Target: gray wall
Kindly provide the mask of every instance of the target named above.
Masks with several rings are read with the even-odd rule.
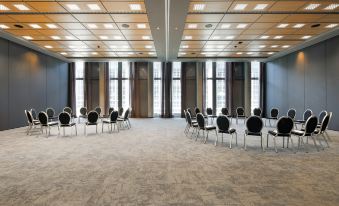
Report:
[[[51,57],[37,52],[9,41],[0,38],[0,118],[0,130],[2,130],[24,126],[25,126],[27,121],[24,112],[25,109],[35,108],[37,112],[45,109],[48,107],[53,107],[58,113],[67,105],[68,95],[68,64],[66,63]]]
[[[288,55],[267,63],[266,84],[266,103],[267,113],[272,107],[276,107],[280,109],[280,115],[285,115],[288,109],[294,107],[297,111],[297,119],[301,118],[305,109],[309,108],[317,115],[323,110],[327,110],[333,112],[333,117],[330,126],[331,129],[339,130],[339,95],[338,91],[339,85],[339,36],[333,38]]]

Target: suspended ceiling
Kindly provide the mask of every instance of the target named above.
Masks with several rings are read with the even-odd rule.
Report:
[[[0,29],[16,37],[32,43],[40,47],[68,58],[157,58],[163,60],[202,58],[266,58],[278,54],[316,38],[321,35],[338,29],[339,19],[339,1],[279,0],[274,1],[266,0],[259,1],[219,0],[207,0],[203,1],[189,0],[121,0],[99,1],[88,0],[67,1],[42,0],[10,1],[0,1]]]

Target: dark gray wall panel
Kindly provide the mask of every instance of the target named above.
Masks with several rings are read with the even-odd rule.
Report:
[[[8,79],[9,73],[8,75],[9,70],[8,65],[8,41],[7,41],[0,39],[0,96],[2,97],[0,100],[0,130],[3,130],[8,128],[9,127],[8,116],[8,109],[9,105],[8,98]]]
[[[68,90],[69,86],[68,73],[68,64],[59,60],[57,60],[59,67],[58,66],[59,72],[59,111],[62,111],[65,106],[71,106],[69,105],[68,104]]]
[[[53,109],[57,112],[56,113],[62,112],[60,110],[60,106],[59,102],[60,98],[59,87],[60,87],[59,66],[58,62],[53,58],[51,57],[47,57],[46,60],[46,73],[48,81],[46,84],[46,95],[47,107],[55,108]]]

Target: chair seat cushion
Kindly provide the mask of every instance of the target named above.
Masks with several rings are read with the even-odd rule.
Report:
[[[247,130],[245,130],[245,133],[248,135],[257,136],[261,136],[261,132],[258,133],[254,132],[250,132]]]
[[[116,121],[114,121],[104,120],[103,123],[109,124],[116,123]]]
[[[218,116],[216,115],[209,115],[206,117],[215,118]]]
[[[210,125],[206,126],[205,125],[205,130],[212,130],[216,129],[216,126]]]
[[[124,118],[119,118],[121,117],[117,118],[117,121],[125,121]]]
[[[47,125],[52,126],[58,125],[58,122],[54,122],[56,121],[52,122],[47,123],[49,124]]]
[[[307,133],[304,135],[305,131],[301,130],[292,130],[292,134],[300,136],[304,136],[303,135],[306,136],[310,136],[312,135]]]
[[[60,127],[68,127],[75,126],[75,123],[71,123],[67,124],[60,124]]]
[[[96,122],[92,123],[90,122],[86,122],[86,125],[97,125],[99,123]]]
[[[288,133],[278,133],[278,131],[276,130],[269,130],[268,133],[273,136],[279,136],[288,137],[291,135]]]
[[[279,119],[276,117],[268,117],[265,119]]]
[[[218,132],[220,133],[224,133],[231,134],[237,131],[235,130],[237,129],[231,128],[227,131],[225,130],[220,130],[219,128]]]
[[[295,123],[305,123],[305,121],[303,120],[295,120]]]
[[[40,124],[40,121],[38,120],[33,120],[33,123],[36,124]]]

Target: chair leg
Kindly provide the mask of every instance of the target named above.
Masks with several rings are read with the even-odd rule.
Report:
[[[261,133],[261,147],[263,152],[265,152],[265,148],[263,146],[263,135]]]
[[[102,122],[102,134],[103,132],[104,124]]]
[[[216,131],[216,135],[215,146],[217,146],[218,140],[218,136]]]
[[[75,129],[76,135],[77,137],[77,126],[75,124]]]
[[[97,125],[96,126],[96,134],[98,134]]]
[[[231,135],[229,148],[232,149],[232,144],[233,136],[233,132]]]
[[[237,132],[235,132],[236,140],[236,146],[238,146],[237,136]]]
[[[328,143],[328,141],[325,135],[325,133],[322,133],[322,136],[326,143],[328,148],[330,147]]]
[[[268,148],[268,146],[269,134],[267,134],[267,143],[266,148]]]
[[[312,137],[314,144],[318,152],[319,152],[319,149],[316,143],[315,136],[314,135],[310,136]]]
[[[204,144],[206,144],[206,143],[208,139],[208,137],[209,131],[207,129],[206,133],[207,131],[207,134],[205,138]]]
[[[199,130],[197,132],[195,141],[197,141],[200,131],[200,129],[196,129]]]
[[[294,147],[293,141],[291,136],[287,138],[289,139],[286,141],[290,140],[291,142],[292,151],[295,153],[296,153],[296,151]]]
[[[246,139],[246,134],[244,134],[244,146],[245,152],[247,150]]]
[[[278,153],[278,151],[276,145],[276,136],[273,136],[274,144],[275,152]]]

